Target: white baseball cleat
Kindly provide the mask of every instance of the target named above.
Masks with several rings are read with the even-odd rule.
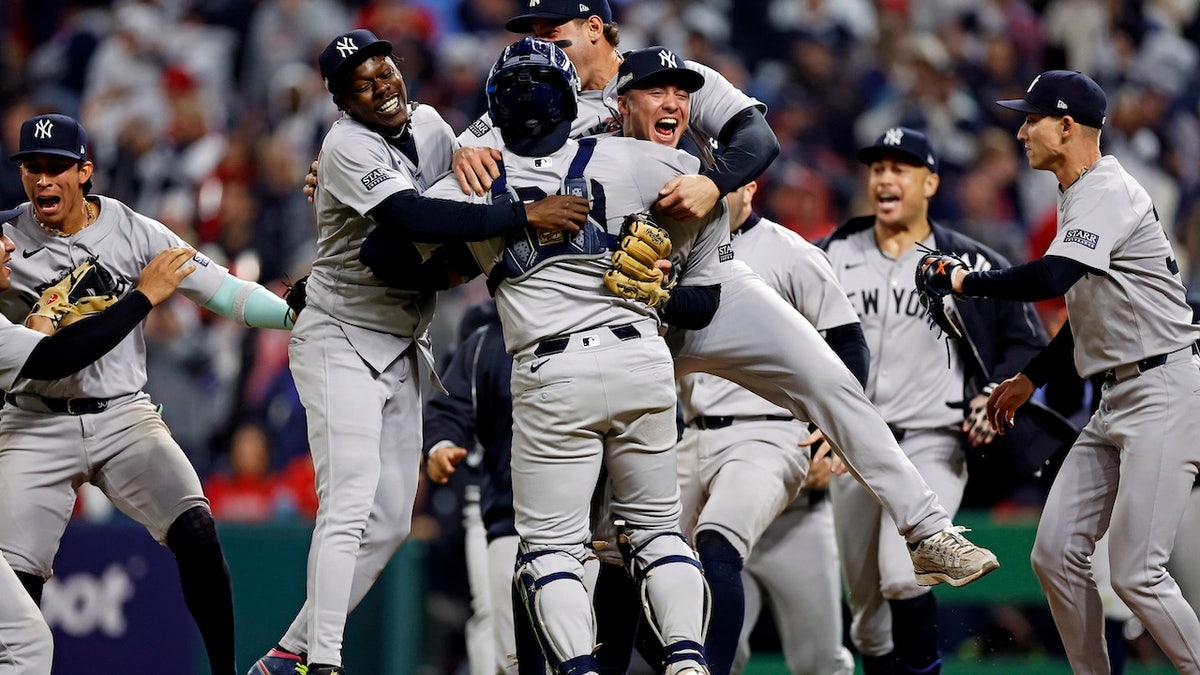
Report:
[[[909,547],[917,582],[921,586],[931,586],[944,583],[957,587],[967,584],[999,568],[997,557],[990,550],[977,546],[960,534],[969,530],[962,526],[948,526],[942,530],[920,541],[914,550]]]

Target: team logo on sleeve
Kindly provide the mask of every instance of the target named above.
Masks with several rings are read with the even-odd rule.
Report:
[[[482,137],[488,134],[491,128],[489,124],[484,119],[478,119],[469,126],[468,129],[475,137]]]
[[[378,185],[394,177],[383,169],[376,169],[365,175],[360,179],[365,188],[369,191]]]
[[[718,248],[719,262],[727,262],[734,259],[734,251],[731,244],[723,244]]]
[[[1099,242],[1099,235],[1082,229],[1071,229],[1064,234],[1064,243],[1078,243],[1090,249],[1096,249]]]

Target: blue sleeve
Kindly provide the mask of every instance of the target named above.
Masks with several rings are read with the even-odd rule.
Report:
[[[672,290],[670,297],[662,307],[661,316],[665,323],[680,328],[694,330],[702,329],[710,323],[719,306],[721,285],[717,284],[708,286],[681,286]]]
[[[864,388],[867,381],[869,370],[870,355],[860,323],[856,322],[830,328],[826,332],[826,341]]]
[[[1039,353],[1021,370],[1033,383],[1036,387],[1040,387],[1066,368],[1071,368],[1071,375],[1075,376],[1073,354],[1074,343],[1072,330],[1068,320],[1063,325],[1055,336],[1046,347]]]
[[[755,179],[769,166],[780,153],[780,146],[778,140],[762,112],[756,107],[751,107],[737,114],[726,123],[717,139],[724,148],[714,156],[714,165],[701,172],[713,181],[724,195],[734,191]]]
[[[413,240],[428,243],[442,243],[460,241],[482,241],[504,233],[513,228],[525,226],[527,222],[524,205],[515,199],[493,204],[477,204],[423,197],[414,190],[405,190],[390,195],[368,213],[381,227],[397,229]]]
[[[982,297],[1029,302],[1034,302],[1061,296],[1076,282],[1086,274],[1089,268],[1074,260],[1058,256],[1048,256],[1022,265],[1000,269],[969,273],[963,280],[963,294],[967,296]]]

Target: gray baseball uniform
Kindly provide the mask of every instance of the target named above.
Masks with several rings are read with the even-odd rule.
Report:
[[[507,251],[533,263],[517,270],[492,257],[493,248],[475,247],[486,272],[496,264],[507,266],[495,295],[508,351],[514,354],[512,473],[516,528],[521,537],[517,576],[544,639],[543,646],[554,665],[588,658],[595,646],[595,627],[583,579],[583,563],[589,556],[591,496],[603,463],[613,480],[613,511],[628,522],[627,534],[639,569],[654,568],[643,589],[665,646],[701,644],[706,610],[703,579],[697,566],[677,564],[695,556],[679,534],[679,499],[673,450],[675,397],[669,350],[658,334],[657,312],[641,303],[613,297],[602,285],[611,250],[604,235],[617,236],[625,215],[649,209],[662,185],[673,177],[699,169],[697,160],[681,152],[630,139],[604,138],[592,144],[569,141],[546,158],[505,154],[506,179],[523,199],[561,192],[575,175],[586,179],[592,207],[588,228],[572,240],[597,242],[555,254],[553,247],[562,236],[539,235],[533,231],[511,238]],[[672,261],[689,270],[691,284],[709,285],[723,282],[728,223],[723,207],[709,219],[685,224],[663,222],[673,241]],[[463,196],[453,175],[431,187],[425,196],[477,201],[485,198]],[[668,672],[696,663],[687,650]]]
[[[0,556],[0,597],[5,598],[0,604],[0,675],[50,675],[53,649],[51,633],[38,608],[18,579],[4,556]],[[35,346],[45,336],[12,323],[0,316],[0,389],[10,389]],[[17,487],[10,484],[5,473],[0,468],[0,493],[6,493]]]
[[[55,382],[19,380],[9,389],[9,403],[0,419],[0,474],[11,489],[0,490],[0,546],[14,570],[50,578],[53,559],[75,502],[74,486],[87,481],[99,486],[122,512],[144,525],[161,544],[175,518],[197,505],[208,506],[194,469],[172,436],[147,395],[141,391],[146,379],[144,342],[140,326],[104,357],[70,377]],[[5,229],[25,258],[12,271],[12,289],[0,297],[0,311],[12,321],[21,321],[42,290],[91,257],[114,277],[122,295],[128,292],[148,261],[167,247],[187,245],[166,227],[135,212],[121,202],[104,197],[97,197],[101,207],[97,222],[68,238],[54,235],[40,227],[27,209]],[[199,305],[208,301],[227,277],[227,270],[199,254],[195,255],[196,271],[182,281],[179,291]],[[74,415],[82,404],[93,414]]]
[[[1059,196],[1058,231],[1046,254],[1072,259],[1095,271],[1076,282],[1065,296],[1075,341],[1075,366],[1082,376],[1104,376],[1100,406],[1071,449],[1048,495],[1031,557],[1075,672],[1107,673],[1101,604],[1088,567],[1096,538],[1108,532],[1113,588],[1154,637],[1179,672],[1200,673],[1200,622],[1164,566],[1170,556],[1176,532],[1185,511],[1200,460],[1196,438],[1200,437],[1200,362],[1194,347],[1200,328],[1193,324],[1173,252],[1146,191],[1110,156],[1104,156]]]
[[[322,184],[315,201],[318,219],[318,253],[308,281],[307,305],[293,330],[289,353],[291,370],[308,419],[308,435],[315,468],[319,506],[309,556],[307,600],[279,644],[293,653],[308,653],[310,662],[339,664],[346,616],[361,600],[409,532],[420,466],[420,361],[433,364],[425,332],[435,309],[435,295],[389,288],[358,260],[359,247],[377,223],[365,215],[390,195],[405,190],[423,191],[447,166],[456,144],[449,127],[432,107],[412,105],[409,114],[420,162],[419,166],[375,132],[347,115],[336,121],[325,138],[319,158]]]
[[[877,244],[873,227],[830,242],[828,253],[843,288],[858,312],[871,357],[866,393],[896,434],[902,449],[952,516],[958,509],[967,479],[965,457],[957,435],[963,412],[945,404],[962,398],[964,375],[960,359],[946,351],[959,349],[954,341],[944,341],[928,327],[928,320],[918,300],[912,271],[925,252],[917,245],[896,259],[884,253]],[[872,496],[849,476],[840,476],[830,482],[841,563],[853,620],[850,634],[860,652],[875,657],[892,651],[892,621],[888,600],[904,600],[930,591],[918,585],[905,541],[894,535],[894,524]],[[934,248],[932,232],[922,244]]]
[[[747,563],[744,571],[747,606],[744,628],[747,633],[761,605],[757,580],[768,596],[787,648],[790,670],[799,673],[838,673],[853,669],[853,660],[842,646],[840,598],[832,517],[827,503],[791,507],[787,522],[793,533],[781,531],[781,512],[796,500],[809,465],[809,450],[796,444],[808,435],[807,423],[794,419],[790,412],[726,380],[705,373],[680,377],[680,401],[687,427],[678,448],[684,531],[690,534],[710,529],[722,535]],[[825,252],[774,222],[752,216],[732,237],[735,254],[819,331],[858,322],[858,318],[836,279]],[[758,540],[769,528],[777,532],[772,542]],[[771,566],[778,559],[789,559],[785,567]],[[768,543],[768,551],[760,555],[760,543]],[[750,570],[767,572],[768,579]]]
[[[678,448],[685,533],[711,529],[723,535],[745,560],[763,531],[797,496],[808,467],[808,450],[796,445],[809,434],[805,423],[797,420],[786,410],[726,380],[702,373],[680,378],[680,402],[687,428]],[[836,280],[824,252],[791,231],[765,219],[758,219],[752,228],[737,230],[732,240],[735,254],[819,331],[859,321]],[[720,420],[721,427],[707,429],[710,418]]]

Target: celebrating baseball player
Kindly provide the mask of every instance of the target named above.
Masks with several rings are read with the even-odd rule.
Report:
[[[685,533],[692,535],[713,594],[713,618],[705,644],[712,673],[730,673],[742,629],[744,609],[743,561],[754,558],[759,537],[799,495],[809,464],[809,449],[797,445],[809,435],[806,423],[797,420],[791,413],[730,382],[712,375],[694,374],[680,379],[680,402],[687,427],[677,448]],[[729,195],[733,247],[739,261],[748,265],[819,331],[861,382],[867,378],[868,353],[857,315],[842,290],[824,252],[791,231],[752,212],[751,205],[757,185],[753,182]],[[840,596],[830,510],[824,499],[807,506],[814,510],[824,502],[824,529],[816,526],[805,546],[832,554],[819,558],[804,556],[774,581],[794,588],[791,594],[811,599],[809,606],[793,607],[782,625],[788,629],[785,642],[807,650],[802,663],[797,654],[788,665],[794,673],[852,673],[853,661],[842,645]],[[636,51],[627,57],[627,63],[639,57]]]
[[[390,43],[361,28],[334,38],[319,57],[320,70],[337,106],[345,112],[325,136],[320,156],[324,182],[315,199],[319,228],[317,257],[306,285],[306,301],[289,348],[290,366],[307,413],[319,504],[310,553],[307,599],[279,644],[255,664],[251,673],[289,673],[306,663],[309,674],[343,673],[341,652],[346,616],[357,605],[409,532],[420,462],[420,412],[419,363],[433,364],[425,331],[433,315],[435,295],[431,290],[402,291],[385,285],[381,279],[395,280],[418,261],[392,259],[377,277],[359,259],[360,247],[369,234],[378,231],[381,243],[404,237],[431,242],[485,239],[525,225],[532,231],[576,229],[588,212],[585,199],[559,195],[528,204],[516,201],[493,205],[470,205],[422,198],[419,193],[447,168],[456,143],[447,124],[431,107],[410,103]]]
[[[1008,266],[1008,262],[990,248],[929,220],[929,205],[939,186],[937,154],[926,136],[913,128],[891,127],[857,155],[868,168],[868,193],[875,213],[851,219],[821,243],[827,250],[836,275],[857,310],[870,351],[870,373],[865,390],[892,430],[901,447],[951,514],[957,511],[968,478],[961,432],[972,447],[990,444],[995,436],[984,415],[987,387],[1011,375],[1047,342],[1031,305],[989,299],[960,303],[961,323],[968,327],[971,348],[956,339],[948,343],[933,329],[918,303],[912,268],[926,249],[937,248],[953,251],[979,269]],[[853,619],[850,636],[862,656],[866,673],[931,673],[940,669],[935,598],[913,573],[908,550],[874,497],[849,476],[833,479],[832,494],[841,564]],[[965,410],[947,403],[969,400]]]
[[[489,112],[505,142],[503,170],[491,188],[493,202],[506,199],[509,189],[530,196],[565,190],[593,196],[589,225],[571,238],[513,236],[497,257],[489,246],[475,249],[481,265],[494,281],[507,351],[514,355],[512,377],[513,407],[512,481],[516,527],[521,538],[516,581],[548,662],[557,673],[596,673],[595,630],[581,564],[589,557],[591,495],[603,462],[613,482],[614,512],[622,519],[627,561],[642,590],[656,634],[667,653],[666,673],[705,673],[702,641],[707,614],[707,589],[697,561],[678,529],[679,505],[674,466],[675,396],[669,351],[657,332],[658,312],[649,304],[667,301],[687,312],[712,312],[724,275],[720,249],[728,236],[720,208],[707,220],[665,224],[667,233],[633,215],[648,209],[667,180],[697,170],[698,162],[687,154],[627,139],[567,140],[576,111],[577,76],[565,54],[550,42],[526,38],[506,48],[488,78]],[[622,254],[639,255],[639,246],[653,247],[654,259],[687,260],[690,284],[640,300],[616,299],[605,286],[614,244]],[[429,189],[428,196],[467,199],[450,175]]]
[[[195,250],[180,247],[167,249],[154,258],[143,271],[134,290],[91,321],[76,321],[58,330],[50,328],[51,338],[0,318],[0,341],[4,360],[0,367],[0,389],[9,390],[18,379],[52,380],[70,376],[102,356],[124,339],[145,317],[151,308],[169,297],[180,281],[194,271],[195,265],[186,265]],[[7,675],[49,675],[53,656],[52,635],[33,598],[26,590],[5,557],[0,554],[0,593],[5,599],[0,605],[0,673]],[[0,293],[9,289],[11,270],[7,267],[17,246],[4,233],[3,225],[18,216],[23,209],[0,211]],[[9,455],[0,449],[0,494],[11,488],[7,468],[10,462]],[[65,299],[56,312],[36,318],[55,323],[75,309]]]
[[[0,444],[5,462],[1,472],[12,488],[0,491],[0,548],[35,599],[39,598],[75,499],[74,486],[85,480],[98,486],[122,511],[143,525],[175,554],[186,602],[203,638],[212,672],[227,675],[235,671],[232,598],[227,565],[196,472],[170,433],[147,394],[141,391],[146,378],[144,341],[139,327],[107,354],[77,374],[50,382],[20,379],[7,391],[5,412],[0,421]],[[89,194],[94,165],[87,158],[87,134],[76,119],[49,113],[28,119],[21,126],[17,159],[28,202],[5,230],[22,253],[24,263],[13,271],[11,289],[0,296],[0,312],[15,322],[30,313],[50,319],[53,326],[66,326],[116,306],[151,259],[165,249],[186,244],[164,226],[107,197]],[[198,252],[193,258],[195,270],[179,284],[184,296],[244,325],[279,328],[292,326],[285,301],[257,284],[239,280]],[[63,311],[62,295],[71,301]]]
[[[818,425],[834,443],[852,473],[872,490],[914,549],[913,555],[926,583],[966,584],[996,568],[994,554],[971,544],[957,531],[918,471],[905,456],[857,381],[815,330],[746,267],[734,261],[732,277],[722,286],[723,301],[706,330],[676,330],[667,336],[675,358],[676,375],[703,371],[728,379]],[[694,110],[694,125],[724,145],[707,174],[681,178],[660,192],[660,206],[677,215],[687,210],[689,216],[708,199],[679,199],[691,188],[717,183],[735,188],[755,178],[778,153],[778,144],[764,118],[761,104],[737,90],[723,76],[699,64],[679,59],[672,51],[655,49],[663,68],[681,67],[704,74],[704,83],[689,100]],[[607,120],[607,131],[620,127],[623,111],[610,108],[624,78],[619,72],[622,58],[614,49],[619,36],[606,1],[584,4],[540,0],[507,26],[512,30],[531,29],[540,37],[572,42],[565,48],[589,75],[572,135],[589,132],[588,119]],[[485,189],[499,173],[491,150],[464,149],[455,156],[454,169],[464,190]],[[678,144],[684,127],[666,128],[651,121],[624,133],[640,133],[656,143]],[[487,127],[474,125],[459,137],[465,143],[488,144],[493,135]],[[603,85],[600,95],[587,92]]]
[[[1040,521],[1031,561],[1046,595],[1072,669],[1078,673],[1108,673],[1102,605],[1090,570],[1095,541],[1107,532],[1112,585],[1180,673],[1200,673],[1200,622],[1165,567],[1200,464],[1200,400],[1200,364],[1196,343],[1200,328],[1193,324],[1174,253],[1147,192],[1112,156],[1103,156],[1098,145],[1107,105],[1105,92],[1086,74],[1055,69],[1036,76],[1021,99],[998,101],[1000,105],[1026,114],[1018,134],[1032,168],[1052,172],[1058,180],[1058,230],[1043,259],[1005,270],[971,271],[952,258],[930,254],[917,269],[934,292],[1036,301],[1065,294],[1069,319],[1047,348],[993,391],[986,406],[990,423],[1002,433],[1057,364],[1072,357],[1079,375],[1102,380],[1100,405],[1077,439],[1051,487]]]

